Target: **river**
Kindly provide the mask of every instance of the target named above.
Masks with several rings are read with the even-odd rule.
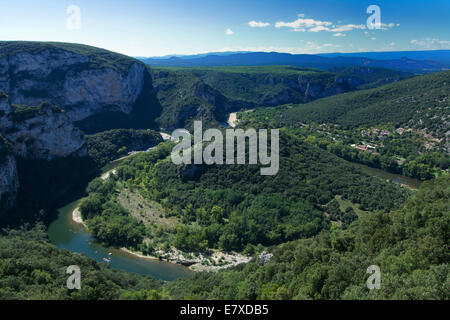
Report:
[[[378,177],[384,180],[389,180],[395,183],[403,185],[410,189],[415,190],[419,189],[420,185],[422,181],[412,178],[397,174],[390,173],[381,169],[375,168],[370,167],[366,165],[352,162],[349,162],[353,165],[358,168],[365,173],[374,176]]]
[[[77,223],[72,220],[72,211],[79,206],[82,195],[82,191],[75,201],[69,200],[58,209],[58,218],[50,224],[48,231],[50,241],[62,249],[66,249],[70,251],[84,254],[101,263],[106,263],[104,259],[111,257],[110,267],[140,274],[150,275],[158,279],[169,281],[192,275],[192,271],[186,267],[171,263],[139,257],[115,248],[107,247],[97,242],[83,226]],[[418,189],[421,181],[396,174],[392,174],[379,169],[372,168],[361,164],[351,163],[369,175],[379,177],[385,180],[389,180],[406,186],[412,189]],[[116,161],[107,165],[102,169],[102,173],[113,170],[122,161]]]
[[[141,258],[118,249],[107,247],[97,242],[83,226],[77,223],[72,220],[72,211],[79,205],[81,198],[74,201],[69,201],[61,206],[58,210],[58,218],[50,224],[48,231],[48,235],[51,242],[61,249],[66,249],[73,252],[81,253],[101,263],[106,263],[103,259],[111,257],[110,267],[140,274],[150,275],[161,280],[171,281],[178,278],[187,277],[193,274],[191,270],[181,265],[156,260]],[[103,173],[111,170],[119,164],[119,162],[115,162],[109,164],[102,169]],[[80,197],[82,196],[80,191]]]

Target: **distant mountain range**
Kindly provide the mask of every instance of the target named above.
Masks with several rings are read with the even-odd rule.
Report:
[[[408,59],[421,60],[430,60],[440,62],[448,65],[450,62],[450,50],[429,50],[427,51],[405,51],[383,52],[369,52],[347,53],[333,53],[319,54],[320,56],[325,57],[365,57],[365,58],[381,60],[400,59],[406,56]]]
[[[336,53],[316,55],[304,54],[295,54],[271,52],[270,53],[262,52],[226,53],[202,54],[198,55],[177,57],[177,56],[153,58],[138,58],[142,61],[152,66],[179,67],[222,66],[244,66],[267,65],[287,65],[318,68],[318,69],[329,70],[337,67],[362,66],[393,69],[394,70],[418,73],[424,73],[440,71],[448,69],[450,65],[450,50],[440,50],[436,51],[414,51],[392,52],[345,53]]]

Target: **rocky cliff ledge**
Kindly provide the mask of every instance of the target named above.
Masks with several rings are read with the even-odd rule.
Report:
[[[55,104],[65,111],[71,121],[79,121],[99,112],[110,111],[116,111],[128,114],[132,111],[133,106],[142,90],[145,75],[148,71],[145,65],[131,58],[105,50],[91,47],[73,44],[20,42],[0,42],[0,91],[8,93],[11,104],[38,105],[44,101]]]
[[[83,157],[88,154],[84,135],[73,123],[83,120],[99,121],[91,118],[107,113],[117,113],[126,117],[132,114],[145,120],[146,111],[151,108],[149,92],[153,89],[150,74],[144,64],[132,58],[102,49],[78,44],[12,41],[14,42],[0,42],[0,135],[6,147],[0,160],[0,203],[3,212],[14,204],[19,185],[16,163],[19,158],[33,161],[37,159],[51,160],[70,156]]]
[[[19,182],[16,165],[15,159],[11,152],[11,147],[7,140],[0,135],[0,215],[4,214],[14,204],[19,186]]]
[[[74,127],[67,114],[59,108],[49,103],[42,103],[38,106],[32,107],[10,104],[6,95],[0,91],[0,215],[4,213],[14,205],[19,185],[15,156],[27,159],[40,159],[51,160],[56,157],[77,156],[87,156],[87,150],[85,140],[81,131]]]
[[[34,107],[30,107],[21,105],[9,105],[7,98],[4,94],[0,101],[0,111],[3,115],[0,114],[0,132],[12,145],[12,150],[14,155],[30,159],[45,159],[50,160],[56,157],[63,157],[71,155],[85,156],[87,153],[85,140],[81,131],[74,127],[66,112],[55,106],[49,103],[42,103],[38,106]]]

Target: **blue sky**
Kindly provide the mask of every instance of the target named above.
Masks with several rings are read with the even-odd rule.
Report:
[[[292,0],[163,0],[58,0],[50,1],[28,0],[0,0],[0,40],[64,41],[88,44],[134,56],[157,56],[171,54],[189,54],[216,51],[275,51],[297,53],[420,50],[439,49],[450,49],[450,0],[407,1],[321,0],[310,1]],[[369,5],[378,5],[381,10],[381,29],[369,31],[365,23],[370,15],[365,12]],[[66,26],[69,15],[67,10],[72,4],[80,8],[80,29],[70,29]]]

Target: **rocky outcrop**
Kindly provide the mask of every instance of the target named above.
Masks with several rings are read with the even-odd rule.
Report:
[[[30,159],[45,159],[50,160],[56,157],[65,157],[71,155],[85,156],[87,152],[85,140],[81,131],[73,126],[66,112],[55,106],[49,103],[43,103],[36,107],[20,106],[11,106],[6,95],[0,92],[0,132],[12,145],[12,150],[14,155]]]
[[[205,84],[201,83],[196,86],[194,90],[194,96],[198,97],[203,99],[210,104],[219,108],[224,111],[228,111],[229,110],[233,107],[232,103],[229,102],[228,99],[223,96],[220,92]]]
[[[143,86],[144,75],[148,72],[145,65],[133,59],[99,49],[78,45],[73,45],[62,48],[57,45],[21,43],[8,45],[0,55],[0,90],[7,93],[12,104],[37,105],[45,101],[51,102],[64,110],[71,121],[79,121],[99,112],[110,111],[116,111],[130,114]],[[111,61],[98,57],[109,56]],[[89,54],[90,50],[95,50],[94,54]]]
[[[283,85],[285,89],[270,95],[266,95],[260,104],[263,106],[274,106],[289,103],[302,103],[325,97],[342,93],[356,89],[361,83],[357,78],[353,77],[335,76],[337,75],[329,73],[318,76],[295,75],[279,76],[274,76],[270,75],[265,78],[263,82],[266,85],[274,86],[275,85]]]
[[[10,151],[10,146],[6,146],[7,142],[1,135],[0,138],[0,215],[4,214],[9,209],[13,206],[17,195],[17,191],[19,187],[19,182],[15,159]]]
[[[27,115],[21,115],[25,110],[18,110],[10,115],[10,127],[4,127],[0,130],[4,135],[13,145],[13,151],[16,156],[31,159],[45,159],[50,160],[56,157],[65,157],[70,155],[81,156],[85,156],[87,152],[84,136],[80,130],[74,127],[67,114],[60,109],[48,103],[43,103],[39,107],[29,108]]]
[[[144,93],[152,90],[151,77],[146,66],[137,60],[101,49],[76,44],[25,42],[0,42],[0,136],[8,145],[8,154],[0,154],[0,203],[3,212],[13,206],[19,184],[15,158],[51,160],[70,156],[83,157],[88,154],[84,134],[74,126],[74,122],[101,115],[106,112],[116,113],[127,116],[136,110],[150,108],[149,98]]]
[[[263,251],[259,256],[259,262],[261,265],[265,265],[266,264],[270,261],[273,256],[273,254],[268,253],[265,251]]]
[[[12,124],[10,119],[9,116],[10,115],[12,111],[12,107],[10,105],[8,101],[8,97],[3,93],[0,90],[0,131],[2,127],[3,128],[7,128],[11,127]]]

